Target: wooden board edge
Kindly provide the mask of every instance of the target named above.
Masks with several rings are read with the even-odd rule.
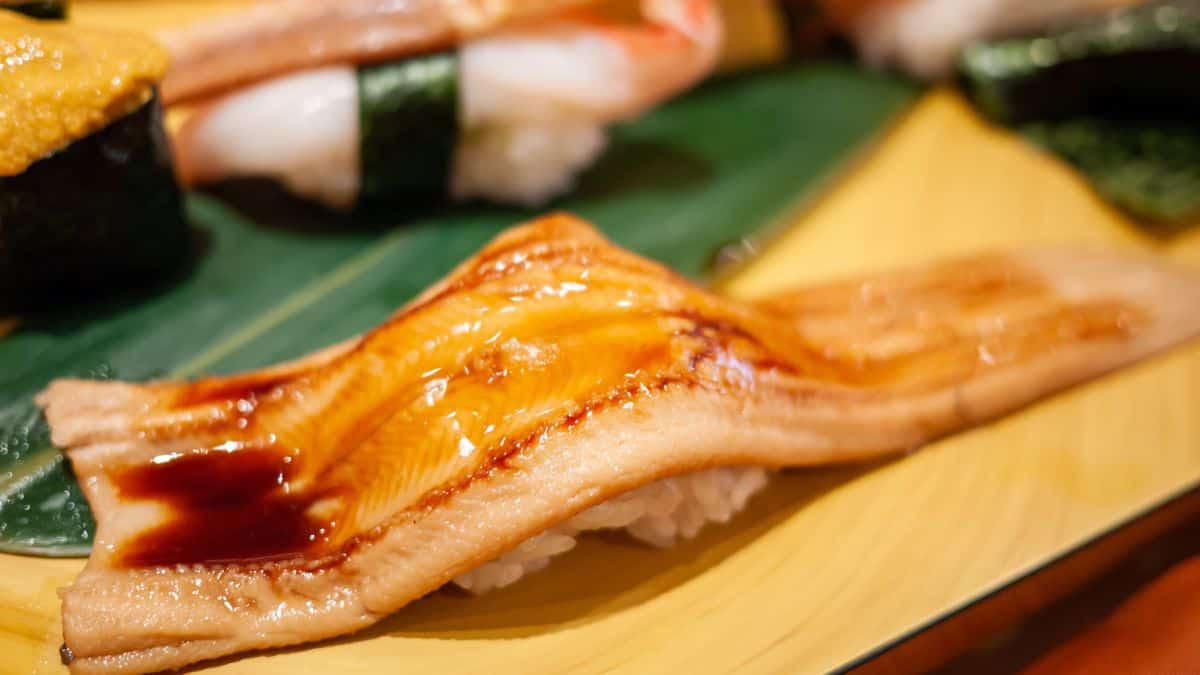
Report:
[[[994,636],[1012,628],[1039,611],[1097,579],[1142,547],[1192,519],[1200,517],[1200,483],[1197,483],[1068,550],[892,640],[881,645],[833,672],[849,675],[895,675],[901,673],[926,672],[947,664],[956,657]]]

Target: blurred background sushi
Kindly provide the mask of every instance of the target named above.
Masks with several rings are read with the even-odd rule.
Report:
[[[931,79],[952,73],[962,48],[976,41],[998,36],[1035,32],[1057,24],[1114,8],[1138,4],[1140,0],[818,0],[829,17],[854,43],[864,61],[875,66],[896,66],[919,77]]]
[[[189,239],[155,89],[167,66],[167,53],[149,37],[129,32],[78,28],[56,21],[41,21],[0,9],[0,51],[7,55],[0,67],[4,95],[0,97],[0,257],[0,308],[31,308],[47,297],[94,294],[118,286],[146,283],[171,272],[187,257]]]
[[[611,127],[639,117],[704,81],[834,52],[920,80],[957,86],[989,117],[1073,165],[1112,203],[1147,223],[1175,228],[1195,221],[1200,211],[1200,136],[1195,119],[1200,96],[1190,81],[1200,58],[1200,0],[1058,0],[552,0],[464,3],[435,0],[401,4],[371,0],[276,0],[239,4],[141,36],[79,27],[53,20],[69,14],[61,0],[3,0],[4,38],[13,50],[31,35],[65,44],[64,70],[36,58],[4,72],[23,94],[4,99],[7,142],[0,186],[1,289],[7,305],[29,304],[41,293],[85,292],[177,268],[188,247],[179,190],[243,178],[268,178],[302,199],[340,210],[383,204],[392,215],[451,201],[479,200],[537,208],[573,190],[579,176],[603,156]],[[82,45],[103,45],[100,59],[85,55]],[[165,137],[161,100],[172,113]]]
[[[959,67],[964,86],[981,111],[999,123],[1010,125],[1040,146],[1055,153],[1084,173],[1102,196],[1142,221],[1171,229],[1194,222],[1200,215],[1200,92],[1195,83],[1200,70],[1200,3],[1195,0],[1159,0],[1076,20],[1042,33],[971,44],[963,51]]]
[[[820,0],[831,24],[853,43],[863,61],[875,67],[892,67],[924,80],[957,79],[982,112],[996,122],[1013,127],[1031,141],[1062,158],[1084,174],[1103,197],[1145,223],[1172,229],[1195,222],[1200,214],[1200,94],[1194,75],[1200,71],[1200,3],[1195,0],[878,0]]]
[[[383,3],[366,0],[279,0],[159,33],[176,62],[163,85],[166,102],[198,106],[174,138],[181,178],[190,186],[236,177],[271,177],[299,196],[341,209],[376,200],[400,203],[447,197],[537,206],[569,190],[576,176],[595,161],[605,146],[607,125],[636,117],[706,78],[718,62],[723,31],[721,15],[713,0],[646,0],[638,4],[561,1],[493,3],[466,10],[459,2]]]

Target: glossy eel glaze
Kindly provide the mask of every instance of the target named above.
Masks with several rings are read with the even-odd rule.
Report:
[[[589,507],[664,477],[725,465],[808,466],[904,452],[1200,334],[1200,278],[1153,261],[1097,252],[1043,251],[987,256],[791,293],[752,303],[722,298],[612,244],[571,215],[553,215],[510,230],[368,334],[287,364],[251,373],[187,383],[54,382],[40,397],[56,443],[65,448],[98,519],[96,544],[86,569],[63,593],[64,649],[74,673],[138,673],[170,668],[237,652],[314,640],[358,630]]]

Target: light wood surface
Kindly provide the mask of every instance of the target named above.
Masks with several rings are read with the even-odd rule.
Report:
[[[1115,607],[1114,594],[1151,582],[1157,566],[1165,567],[1178,547],[1187,550],[1185,541],[1175,542],[1174,537],[1188,537],[1187,542],[1194,542],[1200,521],[1200,490],[1193,490],[1127,525],[1121,526],[1086,546],[950,616],[916,632],[899,643],[884,645],[877,653],[849,671],[849,675],[901,675],[930,672],[940,675],[996,675],[1013,672],[1071,637],[1085,622],[1098,620]],[[1121,575],[1120,582],[1113,580],[1113,575]]]
[[[925,623],[974,600],[1200,482],[1200,346],[1192,346],[1035,406],[1027,411],[882,466],[783,474],[737,520],[670,551],[647,550],[618,538],[592,537],[541,573],[480,599],[444,592],[419,601],[365,633],[307,648],[229,660],[210,672],[260,674],[306,672],[570,673],[631,672],[726,673],[819,672],[837,668]],[[793,284],[982,249],[1052,241],[1160,249],[1164,255],[1200,264],[1200,235],[1162,243],[1144,235],[1098,201],[1069,170],[977,120],[953,94],[937,93],[928,96],[845,182],[805,214],[758,262],[727,285],[732,293],[751,295]],[[59,672],[57,587],[68,583],[83,563],[0,556],[0,673]]]

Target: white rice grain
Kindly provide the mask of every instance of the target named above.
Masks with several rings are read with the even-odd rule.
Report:
[[[479,594],[510,585],[526,574],[546,567],[552,557],[573,549],[579,533],[601,530],[623,530],[636,539],[653,546],[666,547],[674,545],[680,538],[691,539],[709,522],[726,523],[747,504],[748,500],[767,485],[769,471],[761,467],[721,467],[664,479],[638,488],[580,513],[569,520],[523,542],[513,550],[454,579],[453,583],[470,592]]]
[[[450,193],[457,199],[479,198],[534,207],[570,190],[580,172],[595,162],[608,143],[604,127],[594,123],[564,123],[520,124],[484,127],[466,132],[456,147]]]

